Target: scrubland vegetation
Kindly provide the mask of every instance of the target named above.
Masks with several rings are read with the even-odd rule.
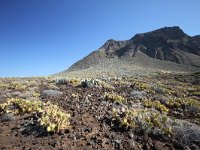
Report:
[[[0,141],[0,149],[29,149],[35,146],[40,149],[82,149],[86,148],[91,149],[200,149],[200,99],[199,95],[200,89],[200,74],[196,73],[188,75],[172,74],[160,72],[156,75],[152,75],[128,77],[121,77],[109,78],[105,77],[93,78],[71,78],[63,77],[27,78],[0,78],[0,138],[5,140]]]

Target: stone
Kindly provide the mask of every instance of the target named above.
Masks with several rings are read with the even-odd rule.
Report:
[[[133,98],[137,98],[141,99],[145,98],[146,94],[146,92],[144,91],[133,91],[132,93],[131,91],[131,95]]]
[[[170,100],[170,98],[160,95],[157,95],[152,98],[155,100],[159,100],[161,104],[162,104],[166,105],[168,100]]]
[[[19,95],[20,98],[27,99],[30,97],[32,97],[34,93],[34,91],[26,91],[26,92]]]
[[[28,90],[29,91],[35,92],[39,92],[39,87],[29,87]]]
[[[155,145],[155,149],[158,150],[169,150],[169,147],[168,147],[163,143],[159,141],[156,141]]]
[[[92,82],[86,81],[82,81],[81,83],[81,87],[86,88],[91,88],[95,86]]]
[[[4,115],[0,116],[0,120],[3,122],[6,121],[4,122],[9,121],[15,120],[15,118],[14,114],[10,113],[6,113],[8,114],[2,114]]]
[[[188,106],[186,107],[188,112],[192,114],[197,114],[199,110],[197,106]]]
[[[56,90],[45,90],[42,92],[42,96],[49,97],[55,97],[59,96],[63,94],[63,92]]]
[[[12,91],[11,96],[14,97],[21,95],[21,92],[17,91],[13,92]]]
[[[59,87],[55,86],[56,85],[52,85],[49,87],[53,90],[59,90]]]

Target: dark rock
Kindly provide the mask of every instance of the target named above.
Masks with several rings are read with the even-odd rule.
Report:
[[[83,132],[91,132],[92,130],[92,128],[90,127],[83,127]]]
[[[90,79],[88,80],[82,81],[80,85],[78,86],[85,88],[91,88],[99,86],[99,84],[100,84],[98,80],[94,79]]]
[[[192,106],[188,106],[187,109],[188,112],[192,114],[197,114],[199,111],[198,107]]]
[[[12,91],[11,96],[14,97],[21,95],[21,92],[17,91],[13,92]]]
[[[0,120],[3,122],[6,121],[10,121],[15,120],[15,118],[14,114],[10,113],[5,113],[7,114],[2,114],[4,115],[0,116]]]
[[[155,149],[158,150],[169,150],[169,147],[168,147],[163,143],[159,141],[156,141],[155,145]]]
[[[26,92],[19,95],[20,98],[27,99],[30,97],[32,97],[35,92],[33,91],[26,91]]]
[[[153,99],[155,100],[159,100],[161,104],[162,104],[166,105],[168,100],[170,100],[170,98],[163,96],[159,96],[161,95],[157,96],[154,96]]]

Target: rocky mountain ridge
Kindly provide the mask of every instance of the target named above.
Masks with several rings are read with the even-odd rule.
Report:
[[[185,65],[195,67],[200,67],[200,35],[194,36],[190,36],[183,32],[184,31],[177,26],[172,27],[166,27],[149,32],[145,33],[137,34],[133,37],[131,39],[122,41],[118,41],[111,39],[107,41],[104,45],[97,50],[93,52],[79,61],[72,65],[66,72],[76,71],[90,68],[100,64],[107,60],[114,59],[126,60],[133,61],[138,57],[137,53],[142,53],[148,57],[160,60],[173,62],[177,64]]]

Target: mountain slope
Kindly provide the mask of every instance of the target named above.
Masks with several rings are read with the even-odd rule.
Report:
[[[200,37],[199,35],[191,37],[182,31],[179,27],[175,26],[176,27],[166,27],[150,32],[140,34],[136,34],[134,37],[129,40],[123,41],[117,41],[112,39],[107,41],[103,46],[98,49],[74,64],[67,70],[65,72],[77,71],[91,68],[95,69],[98,65],[102,65],[104,62],[108,62],[113,63],[112,61],[116,60],[124,62],[127,62],[126,65],[130,65],[136,62],[136,60],[139,66],[140,64],[144,67],[146,66],[140,60],[141,54],[144,55],[147,62],[146,64],[152,64],[151,68],[157,68],[158,65],[160,69],[170,69],[171,66],[178,66],[176,67],[187,65],[191,68],[195,67],[200,68]],[[173,62],[173,65],[171,64],[167,67],[166,63]],[[117,67],[112,64],[113,68]],[[151,63],[152,60],[156,63]],[[160,59],[162,61],[156,61]],[[107,63],[106,67],[109,65]],[[167,68],[162,68],[164,66]],[[162,65],[163,62],[165,65]]]

